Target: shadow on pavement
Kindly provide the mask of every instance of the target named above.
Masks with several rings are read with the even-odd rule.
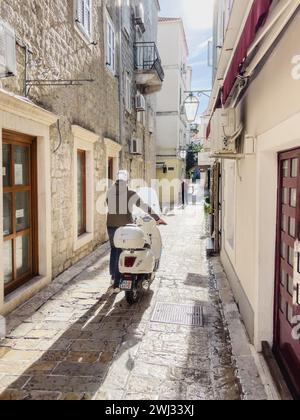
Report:
[[[113,362],[120,358],[125,356],[124,367],[130,372],[134,367],[134,359],[131,354],[131,349],[136,347],[143,338],[143,331],[139,328],[144,313],[150,305],[153,296],[153,292],[144,295],[140,303],[130,308],[125,299],[120,300],[120,296],[110,296],[108,290],[95,304],[84,310],[84,299],[81,303],[81,316],[64,330],[58,338],[51,339],[52,328],[57,327],[58,323],[45,320],[40,327],[45,337],[49,333],[47,339],[41,341],[35,334],[39,331],[34,330],[27,335],[28,342],[36,340],[37,347],[30,350],[24,350],[24,354],[40,354],[38,358],[29,362],[16,360],[15,371],[19,375],[7,376],[8,382],[6,388],[0,395],[0,400],[19,399],[92,399],[99,392]],[[18,348],[18,340],[15,340],[16,346],[8,350],[4,357],[0,361],[0,366],[4,359],[10,361],[10,354],[22,351],[22,346],[26,341],[21,340],[22,344]],[[67,285],[61,293],[65,293],[69,287],[73,287],[81,281],[80,277]],[[90,272],[91,276],[96,276],[98,271]],[[53,299],[59,299],[60,292]],[[68,297],[65,304],[68,309]],[[103,263],[99,269],[102,273]],[[89,301],[86,305],[90,305]]]

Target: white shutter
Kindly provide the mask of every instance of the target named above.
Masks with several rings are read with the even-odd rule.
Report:
[[[83,11],[84,11],[83,6],[83,1],[85,0],[76,0],[76,17],[77,21],[81,23],[83,25],[84,20],[84,16]]]
[[[125,99],[126,105],[126,109],[130,114],[132,111],[132,95],[131,97],[132,89],[130,76],[127,72],[126,77],[126,88]]]
[[[15,31],[8,25],[1,21],[0,22],[0,72],[1,76],[12,75],[17,75],[16,58],[16,42]]]
[[[91,33],[91,0],[84,0],[84,27],[88,35],[92,34]]]
[[[5,33],[4,28],[2,24],[0,24],[0,66],[4,68],[6,65],[6,52],[5,37]]]
[[[92,15],[91,4],[92,0],[76,0],[76,19],[77,21],[80,25],[80,27],[85,34],[90,38],[91,32]]]
[[[106,62],[109,67],[111,64],[110,44],[110,25],[108,20],[107,19],[106,30]]]
[[[112,42],[111,49],[112,53],[111,51],[112,60],[111,67],[112,65],[112,70],[115,71],[115,33],[113,27],[112,29]]]
[[[115,33],[112,21],[111,20],[107,14],[106,33],[106,61],[107,65],[113,73],[114,72],[115,72],[116,65],[115,60],[116,62],[115,55],[115,42],[116,44],[115,37]]]
[[[128,35],[130,35],[131,23],[131,15],[130,0],[123,0],[123,4],[122,8],[123,12],[123,26],[126,31]]]

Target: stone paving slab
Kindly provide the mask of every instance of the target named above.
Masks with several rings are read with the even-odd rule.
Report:
[[[108,269],[108,245],[106,244],[57,278],[50,286],[7,317],[8,330],[7,337],[0,342],[0,399],[5,400],[119,400],[156,400],[160,399],[175,400],[233,400],[257,398],[264,399],[265,394],[253,360],[248,351],[248,342],[242,332],[239,315],[235,312],[234,301],[221,265],[217,259],[207,260],[205,234],[207,228],[202,206],[193,206],[168,219],[169,226],[162,228],[164,250],[160,270],[150,292],[134,307],[128,306],[123,294],[110,297],[107,292],[110,285]],[[152,323],[150,319],[157,302],[202,305],[204,314],[204,326],[200,328],[176,325]],[[237,328],[239,332],[230,337],[230,328]],[[220,295],[224,300],[224,306],[220,305]]]

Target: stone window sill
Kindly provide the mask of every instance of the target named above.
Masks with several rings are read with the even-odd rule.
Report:
[[[82,235],[78,238],[77,239],[74,244],[74,251],[77,251],[86,245],[90,243],[94,239],[94,235],[91,233],[87,233]]]

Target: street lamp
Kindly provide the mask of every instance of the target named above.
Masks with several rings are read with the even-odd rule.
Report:
[[[187,119],[188,122],[191,123],[195,121],[197,116],[200,103],[199,98],[196,96],[191,92],[187,98],[184,103],[185,111]]]
[[[188,95],[184,102],[184,106],[187,119],[188,123],[194,123],[197,117],[200,103],[200,97],[203,95],[207,97],[210,97],[210,90],[199,90],[195,91],[187,91],[184,93]]]

